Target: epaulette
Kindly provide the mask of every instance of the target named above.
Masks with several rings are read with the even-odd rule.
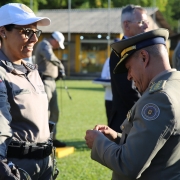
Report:
[[[161,80],[151,85],[149,89],[149,93],[153,93],[161,90],[164,89],[165,83],[166,85],[166,80]]]
[[[31,69],[34,70],[36,69],[36,66],[32,64],[28,63],[26,63],[26,66]]]

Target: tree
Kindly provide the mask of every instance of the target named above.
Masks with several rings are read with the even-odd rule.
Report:
[[[179,27],[178,26],[178,20],[180,20],[180,1],[178,0],[172,0],[168,2],[167,9],[161,13],[163,14],[163,15],[167,21],[173,28],[174,31],[177,32]]]
[[[0,6],[4,5],[8,3],[22,3],[28,6],[29,8],[30,6],[30,2],[31,0],[1,0],[0,2]],[[43,4],[47,4],[47,0],[32,0],[33,3],[33,5],[32,10],[36,12],[38,9],[39,3]]]

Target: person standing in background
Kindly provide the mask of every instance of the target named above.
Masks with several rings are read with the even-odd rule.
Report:
[[[105,107],[106,111],[107,123],[109,126],[111,116],[112,102],[112,95],[111,82],[110,84],[111,80],[110,73],[109,60],[110,58],[108,57],[105,62],[103,66],[103,67],[101,74],[101,78],[103,83],[104,81],[103,87],[104,85],[105,91],[105,96],[104,94],[105,102]],[[117,42],[121,39],[117,38],[113,40],[115,41],[113,42]]]
[[[110,64],[111,84],[113,97],[112,104],[111,118],[110,120],[109,127],[116,131],[121,131],[120,126],[126,117],[127,113],[140,97],[140,95],[135,86],[133,81],[128,81],[127,78],[127,73],[119,74],[114,74],[114,71],[113,73],[115,67],[119,61],[119,57],[117,56],[116,55],[114,51],[112,51],[110,57]],[[149,24],[146,10],[142,7],[137,5],[130,5],[132,4],[128,5],[122,9],[121,18],[121,24],[124,34],[123,39],[125,39],[144,32],[148,31],[148,24]]]
[[[57,31],[53,32],[50,38],[46,39],[46,38],[37,44],[34,55],[35,55],[35,63],[37,63],[39,72],[45,87],[45,90],[47,94],[49,103],[49,121],[55,122],[55,126],[53,136],[53,145],[56,147],[65,147],[66,145],[65,143],[60,141],[56,139],[56,127],[58,122],[59,116],[59,112],[58,101],[57,97],[56,84],[55,80],[58,76],[60,72],[63,78],[65,76],[65,72],[63,64],[61,62],[56,56],[53,51],[53,49],[57,49],[59,48],[64,49],[64,38],[63,34]]]

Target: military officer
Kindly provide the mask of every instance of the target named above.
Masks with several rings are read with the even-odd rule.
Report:
[[[122,134],[116,132],[107,126],[103,125],[96,125],[93,130],[87,130],[85,138],[87,145],[91,149],[91,158],[96,161],[107,167],[113,171],[112,178],[114,180],[133,180],[137,179],[142,180],[165,180],[180,179],[180,112],[179,110],[180,98],[180,72],[170,68],[168,53],[166,46],[166,41],[168,38],[168,30],[162,28],[140,34],[125,40],[114,43],[111,46],[120,59],[114,70],[115,73],[119,73],[128,72],[127,78],[134,81],[137,88],[141,92],[142,96],[131,109],[121,127],[122,131]]]
[[[50,133],[48,119],[48,102],[43,83],[38,73],[37,66],[26,62],[22,59],[32,56],[33,47],[41,33],[37,26],[46,26],[50,24],[50,19],[45,17],[37,17],[30,8],[23,4],[19,3],[10,3],[0,7],[0,39],[1,43],[0,56],[0,130],[0,180],[10,180],[25,179],[19,175],[19,174],[13,163],[22,169],[28,173],[33,180],[50,180],[52,176],[52,163],[51,159],[52,147],[52,142],[50,139]],[[13,162],[8,164],[8,161]]]

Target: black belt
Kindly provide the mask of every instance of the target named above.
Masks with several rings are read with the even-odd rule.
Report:
[[[55,80],[55,79],[49,76],[43,75],[42,76],[42,80]]]
[[[7,157],[16,158],[21,158],[38,159],[42,159],[48,156],[52,153],[53,146],[52,142],[42,143],[33,143],[29,144],[24,142],[20,142],[16,141],[18,142],[11,142],[8,147],[7,153]]]

